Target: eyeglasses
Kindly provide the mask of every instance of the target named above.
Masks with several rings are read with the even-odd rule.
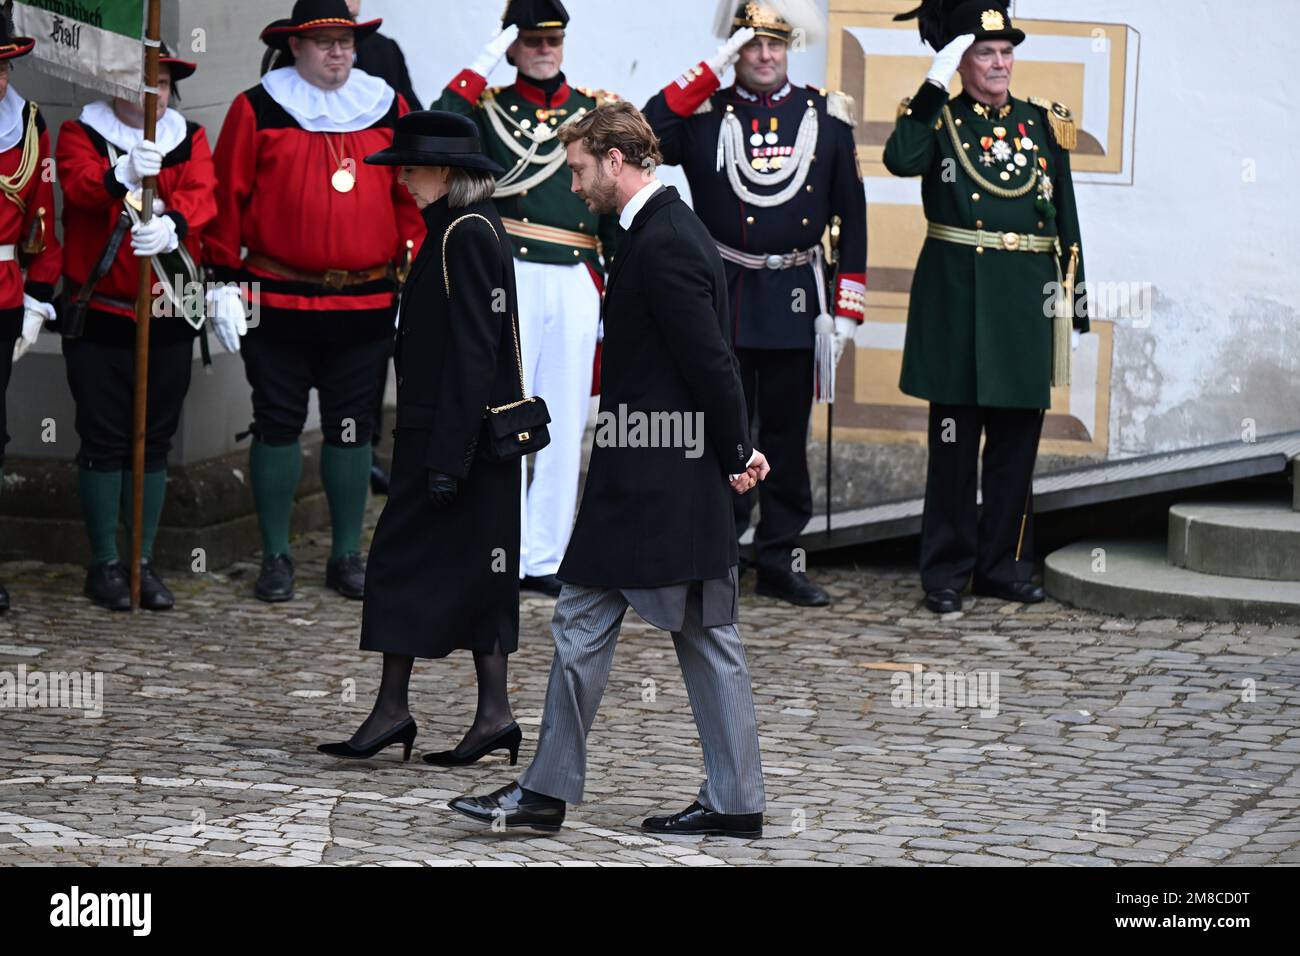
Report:
[[[558,48],[564,45],[564,34],[558,35],[538,35],[522,36],[519,38],[522,45],[530,49],[538,49],[544,45],[553,48]]]
[[[328,52],[337,44],[341,51],[352,51],[355,47],[355,37],[351,35],[344,37],[335,37],[331,38],[314,36],[307,38],[322,52]]]

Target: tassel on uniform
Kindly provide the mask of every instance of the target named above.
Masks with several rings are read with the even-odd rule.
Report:
[[[1075,243],[1070,248],[1070,257],[1066,274],[1062,283],[1053,322],[1053,340],[1052,387],[1058,387],[1072,385],[1072,341],[1074,297],[1080,253],[1079,245]]]
[[[814,324],[815,337],[814,368],[814,400],[818,403],[829,403],[834,402],[836,366],[834,358],[835,336],[835,323],[830,315],[823,313],[818,316]]]

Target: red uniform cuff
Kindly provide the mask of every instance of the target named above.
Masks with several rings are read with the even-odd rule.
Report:
[[[692,115],[702,104],[720,88],[720,81],[707,64],[703,60],[664,89],[665,102],[676,115],[684,117]]]
[[[465,68],[448,84],[448,89],[462,97],[471,104],[477,104],[488,82],[487,78],[482,76],[471,70]]]
[[[836,297],[836,316],[850,317],[861,324],[865,318],[865,308],[866,274],[841,274],[838,279]]]

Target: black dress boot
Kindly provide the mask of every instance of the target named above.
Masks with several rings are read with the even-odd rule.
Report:
[[[153,570],[151,565],[151,561],[142,559],[140,576],[141,580],[141,608],[154,611],[173,609],[175,603],[173,595]]]
[[[130,611],[130,584],[127,571],[117,560],[91,566],[87,571],[84,589],[85,596],[97,605],[115,611]]]
[[[260,600],[271,603],[284,602],[294,598],[294,567],[292,559],[286,554],[264,556],[260,572],[255,587],[255,596]]]
[[[328,561],[326,571],[326,585],[348,599],[360,600],[364,597],[365,568],[359,553],[352,552]]]

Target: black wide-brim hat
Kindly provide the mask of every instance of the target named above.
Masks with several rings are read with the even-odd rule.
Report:
[[[497,176],[504,174],[504,169],[483,153],[479,128],[471,118],[456,113],[434,110],[409,112],[398,119],[392,144],[385,149],[365,157],[364,162],[371,165],[404,166],[444,166],[483,170]]]
[[[921,39],[938,51],[960,35],[974,34],[976,42],[1003,39],[1017,46],[1025,40],[1026,34],[1013,25],[1005,0],[924,0],[916,9],[893,17],[897,22],[917,18]]]
[[[0,60],[7,60],[27,55],[33,50],[36,42],[34,38],[12,35],[13,28],[8,16],[0,15]]]
[[[196,72],[197,67],[196,63],[178,58],[170,53],[165,43],[160,46],[159,64],[169,67],[173,84],[191,76]]]
[[[280,50],[288,50],[288,38],[318,29],[343,28],[353,30],[357,42],[377,31],[382,22],[382,18],[357,23],[349,14],[345,0],[296,0],[291,17],[274,21],[263,30],[260,37],[267,45]]]

